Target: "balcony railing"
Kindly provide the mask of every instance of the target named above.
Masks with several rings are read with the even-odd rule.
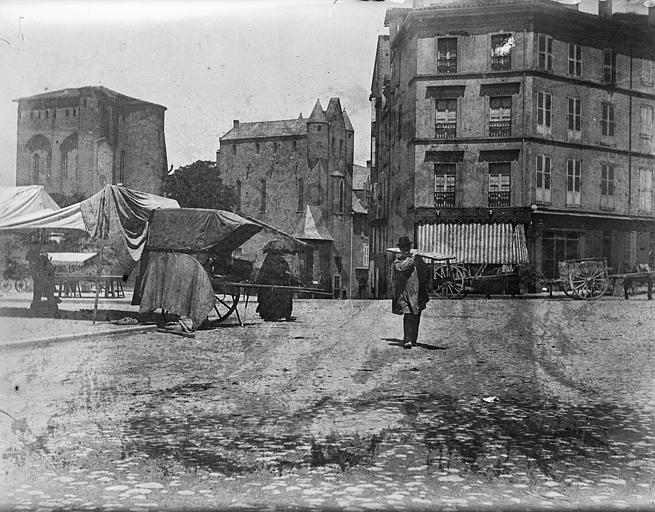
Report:
[[[506,137],[511,135],[511,120],[504,120],[502,121],[489,121],[489,137]]]
[[[450,138],[456,138],[456,122],[449,122],[447,123],[435,123],[435,138],[443,139]]]
[[[437,72],[441,74],[453,74],[457,73],[457,58],[451,58],[449,59],[437,59]]]
[[[506,55],[502,56],[491,56],[491,69],[495,71],[506,71],[511,70],[511,55]]]
[[[489,191],[488,202],[489,207],[510,207],[510,191]]]
[[[455,191],[434,191],[434,199],[435,207],[449,207],[451,208],[455,206]]]

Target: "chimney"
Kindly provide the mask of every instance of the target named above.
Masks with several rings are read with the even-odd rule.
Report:
[[[599,0],[598,7],[598,14],[603,17],[610,18],[612,17],[613,9],[612,0]]]
[[[235,128],[239,126],[239,120],[233,120],[233,127]]]

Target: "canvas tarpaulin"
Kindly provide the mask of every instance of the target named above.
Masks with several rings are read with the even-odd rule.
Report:
[[[30,186],[0,187],[0,222],[6,223],[34,212],[46,210],[56,211],[61,209],[40,184]]]
[[[127,250],[134,261],[139,260],[148,236],[148,229],[155,210],[163,208],[179,208],[177,201],[147,193],[127,189],[107,184],[104,189],[79,204],[87,232],[94,238],[106,238],[112,235],[122,235]]]
[[[261,226],[236,214],[221,210],[185,208],[157,210],[153,216],[148,245],[149,250],[158,251],[172,251],[192,253],[202,252],[214,248],[227,253],[232,252],[261,230]]]
[[[159,308],[171,313],[190,317],[196,326],[200,325],[211,311],[214,303],[214,295],[208,274],[196,259],[186,254],[161,253],[151,255],[143,280],[142,294],[140,312],[149,312]]]
[[[86,231],[85,226],[80,207],[80,203],[78,203],[55,211],[47,209],[31,212],[18,217],[8,218],[0,217],[0,231],[11,232],[20,232],[24,233],[39,229],[55,231],[64,231],[68,230],[79,231]]]
[[[146,241],[153,212],[159,208],[179,208],[178,201],[113,185],[106,185],[103,189],[84,201],[56,211],[46,209],[11,218],[0,217],[0,231],[11,232],[28,232],[39,229],[54,231],[75,231],[86,232],[94,239],[103,239],[106,250],[103,255],[104,272],[127,274],[140,258]]]

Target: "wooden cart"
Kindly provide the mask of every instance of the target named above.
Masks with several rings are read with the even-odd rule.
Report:
[[[584,259],[577,259],[558,262],[558,267],[559,277],[555,279],[542,280],[542,283],[549,289],[549,293],[552,298],[553,289],[558,288],[568,296],[580,300],[595,300],[602,296],[608,291],[610,284],[607,267],[607,263],[605,258],[588,258]]]
[[[247,309],[249,302],[250,296],[264,289],[287,289],[293,292],[325,297],[332,297],[332,293],[326,292],[323,290],[312,288],[296,286],[273,285],[265,284],[256,284],[243,281],[227,281],[215,276],[211,280],[215,298],[214,309],[217,315],[217,319],[212,319],[218,323],[223,322],[233,314],[235,314],[240,326],[244,326]],[[239,302],[244,299],[241,314],[238,309]]]
[[[613,290],[619,280],[622,282],[624,294],[624,298],[628,300],[630,295],[634,295],[635,289],[639,286],[647,286],[647,296],[648,300],[653,300],[653,283],[655,280],[655,270],[654,272],[648,264],[639,264],[631,272],[612,274],[608,276],[610,282],[610,286]]]

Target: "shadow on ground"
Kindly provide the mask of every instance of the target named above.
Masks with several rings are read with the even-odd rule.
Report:
[[[446,350],[449,348],[446,346],[441,346],[433,345],[422,343],[417,343],[414,348],[420,348],[428,350]],[[401,339],[395,338],[382,338],[383,341],[390,341],[389,346],[396,346],[403,347],[405,342]]]

